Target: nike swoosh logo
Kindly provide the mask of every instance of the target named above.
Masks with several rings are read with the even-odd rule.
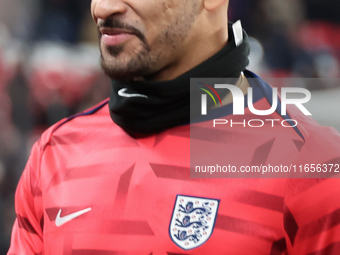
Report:
[[[118,91],[118,95],[122,97],[132,98],[133,97],[137,97],[148,98],[148,96],[142,94],[134,93],[126,93],[127,89],[128,88],[123,88]]]
[[[61,217],[60,216],[62,212],[62,209],[60,209],[56,217],[55,221],[55,225],[58,227],[59,227],[72,220],[92,210],[90,209],[92,208],[88,208],[77,212],[75,212],[71,214]]]

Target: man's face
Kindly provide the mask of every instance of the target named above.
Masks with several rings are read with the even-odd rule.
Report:
[[[101,62],[103,69],[108,76],[113,79],[130,79],[138,77],[151,75],[176,62],[188,47],[191,30],[199,11],[199,6],[200,0],[92,0],[91,9],[93,17],[98,26],[100,50],[101,50]]]

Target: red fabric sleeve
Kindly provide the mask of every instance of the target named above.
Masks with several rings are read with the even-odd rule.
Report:
[[[39,188],[40,156],[40,152],[39,143],[36,143],[33,147],[30,157],[24,170],[18,185],[15,196],[15,208],[17,216],[13,228],[10,248],[7,255],[20,255],[18,254],[33,255],[42,254],[43,250],[43,213],[41,188]]]
[[[288,255],[327,255],[340,254],[340,201],[339,197],[340,189],[340,182],[339,178],[333,178],[331,179],[295,179],[290,180],[290,184],[288,198],[286,198],[286,205],[284,214],[285,222],[286,239]]]

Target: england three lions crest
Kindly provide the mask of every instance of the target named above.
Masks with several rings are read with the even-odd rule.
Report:
[[[169,228],[169,233],[172,240],[176,245],[185,250],[193,249],[205,243],[209,239],[213,232],[214,227],[219,205],[219,200],[206,198],[177,195],[177,196]]]

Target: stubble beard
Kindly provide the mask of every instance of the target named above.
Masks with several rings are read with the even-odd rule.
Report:
[[[110,78],[116,80],[131,80],[137,77],[142,77],[148,75],[151,71],[152,62],[150,54],[150,48],[146,45],[142,43],[138,52],[136,52],[134,56],[130,57],[126,56],[126,57],[123,56],[124,52],[124,45],[113,46],[109,46],[105,49],[109,55],[111,59],[105,59],[101,48],[101,66],[105,74]]]
[[[167,61],[178,53],[192,26],[195,21],[196,15],[198,12],[198,6],[196,2],[185,0],[185,5],[190,4],[191,5],[188,9],[184,8],[177,15],[173,20],[172,25],[168,25],[165,29],[158,34],[155,39],[153,45],[149,45],[145,37],[140,35],[140,45],[134,52],[132,56],[124,56],[124,45],[112,46],[106,46],[105,50],[109,54],[111,59],[105,59],[102,48],[100,46],[101,56],[101,66],[105,74],[113,80],[119,80],[128,81],[137,78],[150,76],[161,69]],[[99,34],[99,39],[102,37]]]

